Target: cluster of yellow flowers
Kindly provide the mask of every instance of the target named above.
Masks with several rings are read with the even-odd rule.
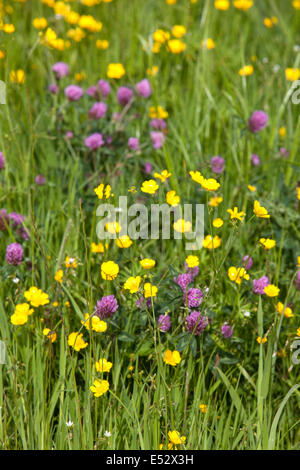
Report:
[[[186,30],[185,26],[181,25],[175,25],[170,32],[162,29],[158,29],[154,32],[152,37],[153,41],[152,52],[156,54],[160,52],[162,45],[166,46],[166,50],[174,54],[178,54],[182,52],[186,49],[186,44],[180,39],[186,34]],[[173,38],[170,37],[173,36]]]

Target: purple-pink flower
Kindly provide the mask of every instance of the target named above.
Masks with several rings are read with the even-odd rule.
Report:
[[[232,336],[233,332],[233,328],[226,322],[222,325],[221,330],[221,332],[225,339],[226,338],[230,338]]]
[[[99,119],[104,117],[106,113],[107,109],[107,105],[105,103],[101,102],[96,102],[91,108],[88,113],[88,116],[93,119]]]
[[[152,93],[152,91],[150,83],[148,79],[143,79],[143,80],[137,83],[136,85],[136,89],[139,95],[144,98],[148,98]]]
[[[40,174],[38,175],[37,175],[35,179],[35,183],[42,186],[43,185],[44,185],[46,180],[44,176],[45,175]]]
[[[6,259],[7,263],[13,265],[20,265],[23,259],[23,250],[22,246],[18,243],[13,243],[9,245],[8,245],[6,249]]]
[[[187,303],[188,308],[194,308],[198,307],[201,303],[203,299],[203,294],[200,289],[196,288],[190,288],[187,292],[186,296],[184,296],[184,300],[185,304]]]
[[[166,314],[163,314],[159,316],[158,321],[158,327],[160,331],[165,332],[169,331],[169,330],[171,327],[171,321],[170,316]]]
[[[51,91],[49,92],[53,94],[57,94],[59,90],[59,86],[56,84],[50,84],[48,88],[49,91]]]
[[[5,166],[5,158],[2,152],[0,152],[0,170],[3,170]]]
[[[255,154],[252,154],[251,157],[251,162],[253,166],[259,166],[261,162],[259,156]]]
[[[138,150],[139,148],[139,140],[138,138],[130,137],[128,140],[128,147],[132,150]]]
[[[119,103],[121,106],[125,106],[128,102],[129,103],[133,96],[133,92],[130,88],[126,87],[120,87],[117,92],[117,99]]]
[[[158,149],[162,147],[165,140],[165,136],[162,132],[152,131],[150,135],[151,135],[152,144],[154,148],[154,149]]]
[[[209,320],[206,316],[202,316],[200,311],[192,311],[186,318],[186,327],[189,332],[194,334],[195,335],[200,335],[205,329],[208,325],[209,324]]]
[[[257,110],[253,112],[248,121],[248,128],[251,132],[256,133],[265,128],[268,122],[268,116],[266,112],[259,110]]]
[[[150,123],[151,128],[157,130],[165,130],[166,128],[166,123],[163,119],[155,118],[151,120]]]
[[[251,269],[252,265],[253,267],[253,262],[252,258],[248,255],[244,256],[242,260],[243,262],[243,267],[247,270]]]
[[[297,290],[300,290],[300,271],[298,271],[294,282],[295,286]]]
[[[68,99],[70,101],[77,101],[83,96],[83,92],[82,88],[76,85],[70,85],[66,87],[64,91],[65,95]]]
[[[105,98],[110,92],[110,84],[105,80],[99,80],[98,82],[98,86],[100,90],[102,97]]]
[[[102,134],[98,133],[93,133],[95,134],[92,134],[85,139],[85,145],[91,150],[95,150],[99,148],[104,145],[105,142],[104,142]]]
[[[174,282],[180,286],[184,293],[185,294],[186,294],[186,290],[188,285],[192,282],[192,277],[191,273],[184,273],[178,275],[177,278],[174,278]]]
[[[150,174],[152,171],[152,164],[150,162],[146,162],[144,165],[143,172],[146,174]]]
[[[223,172],[225,164],[225,160],[221,157],[219,156],[215,156],[211,158],[211,163],[212,171],[217,174],[219,174]]]
[[[118,308],[118,303],[114,295],[111,295],[107,296],[103,296],[101,300],[97,301],[97,302],[94,314],[97,316],[101,319],[103,319],[112,317],[115,312]]]
[[[261,295],[265,294],[264,289],[265,287],[269,285],[269,278],[266,276],[262,276],[262,277],[256,280],[253,280],[253,290],[255,294],[257,294]]]
[[[62,62],[57,62],[57,63],[53,65],[52,70],[55,74],[58,80],[64,77],[65,76],[69,75],[70,69],[69,71],[69,67],[66,63]]]

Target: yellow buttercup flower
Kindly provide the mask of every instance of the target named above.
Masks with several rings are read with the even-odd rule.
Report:
[[[232,220],[237,219],[241,221],[242,221],[244,217],[247,214],[243,211],[239,212],[237,207],[234,207],[234,209],[228,209],[227,211],[230,215],[230,219]]]
[[[194,255],[189,255],[185,260],[186,263],[189,268],[193,268],[199,266],[199,260],[198,256]]]
[[[173,25],[172,32],[171,30],[173,36],[180,39],[181,38],[186,34],[186,28],[182,25],[175,25],[174,27]]]
[[[300,326],[297,330],[296,334],[299,338],[300,336]]]
[[[154,77],[155,76],[156,76],[159,70],[159,67],[157,66],[153,66],[152,68],[148,68],[146,72],[147,72],[147,74]]]
[[[34,28],[39,29],[45,29],[47,27],[48,23],[46,18],[42,17],[43,18],[35,18],[32,23],[33,23]]]
[[[93,392],[95,397],[99,397],[101,396],[108,391],[109,387],[109,382],[106,380],[96,380],[93,382],[93,386],[90,386],[90,390]]]
[[[284,308],[284,307],[283,303],[279,302],[278,302],[276,306],[276,310],[281,314],[282,314],[287,318],[292,318],[294,315],[292,309],[289,307]]]
[[[179,432],[175,430],[174,431],[170,431],[168,432],[168,436],[172,444],[177,445],[184,444],[186,440],[186,438],[185,436],[181,436]]]
[[[193,180],[194,181],[198,183],[202,186],[202,188],[208,191],[215,191],[220,187],[220,183],[219,183],[213,178],[205,179],[202,174],[198,171],[194,172],[195,171],[190,171],[189,173]]]
[[[216,196],[211,198],[210,199],[208,203],[208,205],[212,206],[213,207],[218,207],[219,204],[222,203],[223,199],[223,197],[220,197]]]
[[[107,280],[114,280],[117,276],[119,272],[119,265],[112,261],[106,261],[108,262],[103,262],[101,265],[101,273],[102,279]]]
[[[104,358],[102,359],[98,359],[100,360],[95,363],[95,367],[98,372],[110,372],[111,369],[113,364],[110,362],[109,362]]]
[[[159,187],[155,180],[148,180],[143,182],[141,189],[142,192],[150,194],[155,194]]]
[[[241,284],[242,280],[242,279],[249,280],[249,275],[243,267],[237,268],[233,266],[228,269],[228,275],[229,279],[235,282],[239,285]]]
[[[172,351],[170,350],[166,350],[163,357],[164,362],[169,365],[175,366],[181,362],[181,358],[180,353],[176,350]]]
[[[167,192],[166,197],[166,201],[169,205],[174,207],[178,205],[180,202],[180,196],[178,196],[174,190],[170,190],[172,191]]]
[[[107,323],[99,318],[97,315],[90,316],[87,312],[84,317],[84,320],[81,321],[81,323],[88,331],[91,327],[91,329],[96,332],[105,332],[107,329]]]
[[[292,3],[293,8],[297,10],[300,10],[300,0],[293,0]]]
[[[287,68],[285,71],[285,75],[287,80],[290,81],[295,81],[299,79],[300,77],[300,69],[298,68]]]
[[[61,269],[57,271],[54,277],[54,278],[57,282],[62,283],[63,279],[63,269],[62,271]]]
[[[300,187],[299,185],[296,189],[297,195],[297,199],[300,200]]]
[[[23,70],[19,69],[17,70],[12,70],[10,73],[10,79],[11,83],[17,83],[22,84],[25,82],[26,76],[25,78],[25,73]]]
[[[68,37],[76,42],[79,42],[86,37],[86,34],[83,29],[82,29],[78,27],[76,28],[71,28],[67,33],[67,35]]]
[[[105,224],[105,228],[109,233],[114,234],[119,233],[121,231],[121,227],[119,223],[117,222],[108,222]]]
[[[260,338],[262,337],[258,336],[256,339],[256,342],[257,340],[258,344],[262,344],[261,343],[263,344],[267,342],[267,337]]]
[[[281,138],[285,138],[287,134],[287,131],[285,126],[281,126],[279,129],[279,135]]]
[[[78,263],[76,259],[77,258],[67,256],[65,260],[65,265],[67,268],[71,268],[76,269],[78,265]]]
[[[44,336],[47,336],[52,343],[55,342],[55,341],[57,337],[56,332],[52,331],[48,328],[44,328],[42,332]]]
[[[173,227],[176,232],[182,233],[186,233],[191,231],[192,225],[190,221],[186,221],[183,219],[178,219],[175,223],[174,221]]]
[[[93,16],[89,15],[82,15],[79,20],[78,23],[79,27],[86,29],[90,32],[97,32],[101,31],[102,27],[102,23],[100,21],[96,21]]]
[[[270,250],[271,249],[276,245],[276,241],[271,239],[261,238],[260,237],[259,242],[266,250]]]
[[[156,172],[155,172],[153,176],[157,179],[159,179],[163,184],[171,175],[171,173],[167,172],[169,171],[165,169],[165,170],[162,171],[161,174],[160,174]]]
[[[254,213],[257,217],[262,218],[270,218],[270,215],[269,215],[267,210],[262,206],[260,205],[259,201],[256,200],[254,203]]]
[[[153,41],[161,44],[165,43],[170,37],[170,33],[165,31],[161,29],[157,29],[153,34]]]
[[[109,41],[105,40],[100,40],[99,38],[96,42],[96,45],[97,49],[104,50],[106,50],[109,46]]]
[[[12,24],[5,24],[1,26],[0,25],[0,29],[1,29],[7,34],[11,34],[15,32],[15,26]]]
[[[69,334],[68,339],[68,345],[72,347],[75,351],[79,351],[82,349],[86,348],[88,345],[88,343],[83,340],[83,334],[79,334],[78,332],[73,332]]]
[[[206,49],[210,50],[214,49],[216,45],[215,44],[215,43],[212,38],[208,38],[204,40],[202,40],[201,45],[202,48],[206,48]]]
[[[255,192],[257,188],[256,187],[252,185],[248,185],[248,189],[252,192]]]
[[[269,286],[264,287],[264,293],[269,297],[275,297],[279,295],[280,289],[276,286],[272,284],[267,285]]]
[[[141,280],[142,280],[140,276],[135,276],[137,277],[129,277],[124,284],[124,289],[129,290],[131,294],[137,293],[139,291]]]
[[[238,9],[245,11],[246,11],[252,7],[253,5],[253,1],[251,0],[234,0],[233,2],[233,6]]]
[[[208,409],[208,406],[205,404],[199,404],[199,408],[201,412],[201,413],[206,414]]]
[[[163,107],[159,106],[156,107],[152,106],[149,109],[149,117],[152,119],[158,118],[159,119],[165,119],[168,117],[168,113]]]
[[[29,301],[32,306],[35,307],[43,306],[49,303],[49,296],[40,289],[34,286],[32,286],[29,290],[24,293],[25,298]]]
[[[10,319],[12,324],[16,326],[25,324],[28,320],[28,317],[32,314],[34,310],[30,308],[29,304],[25,303],[21,303],[23,304],[17,304],[15,308],[14,314],[12,315]]]
[[[178,54],[182,52],[186,49],[186,44],[179,39],[172,39],[168,41],[168,49],[171,53],[176,54]]]
[[[270,18],[267,18],[269,17],[264,18],[264,24],[267,28],[271,28],[276,24],[278,23],[278,19],[274,16]]]
[[[140,260],[140,264],[143,268],[149,270],[147,269],[151,269],[156,265],[156,261],[152,259],[147,258],[143,258],[145,259]]]
[[[116,239],[116,243],[119,248],[129,248],[133,243],[133,242],[128,235],[124,235]]]
[[[223,226],[224,223],[222,219],[220,218],[215,218],[212,223],[212,224],[215,228],[219,228]]]
[[[102,242],[101,244],[101,242],[97,244],[93,242],[92,241],[91,248],[92,253],[104,253],[104,246]]]
[[[144,296],[145,298],[154,297],[157,295],[158,288],[150,283],[145,283],[144,288]]]
[[[106,187],[103,183],[98,186],[98,187],[94,189],[94,191],[99,199],[107,199],[110,197],[111,193],[111,187],[110,185],[106,185]]]
[[[215,249],[221,246],[221,240],[219,236],[217,235],[213,237],[210,235],[208,235],[204,238],[203,243],[203,247],[209,249]]]
[[[239,72],[238,72],[240,76],[248,76],[252,74],[253,74],[254,70],[254,69],[252,65],[245,65],[244,67],[239,70]]]
[[[107,76],[110,78],[120,79],[126,72],[124,66],[120,63],[111,63],[108,65]]]
[[[230,5],[230,4],[229,0],[216,0],[214,3],[214,5],[216,9],[225,11],[229,9]]]

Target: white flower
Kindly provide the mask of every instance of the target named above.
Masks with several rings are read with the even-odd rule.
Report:
[[[111,437],[111,432],[107,431],[105,431],[104,436],[107,437]]]
[[[19,278],[15,277],[12,279],[13,282],[17,284],[19,282]]]
[[[69,419],[70,420],[66,422],[66,425],[68,428],[73,426],[75,424]]]
[[[248,311],[244,312],[244,314],[245,317],[250,317],[251,315],[252,314]]]

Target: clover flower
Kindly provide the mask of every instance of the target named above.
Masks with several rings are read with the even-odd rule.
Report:
[[[170,316],[166,314],[163,314],[158,317],[158,327],[161,332],[166,332],[170,330],[171,326],[171,320]]]
[[[13,243],[9,245],[8,245],[6,249],[6,257],[5,257],[8,264],[14,265],[18,265],[22,263],[23,257],[23,250],[22,246],[18,243]]]
[[[188,331],[192,334],[197,335],[201,335],[201,334],[206,328],[210,322],[209,319],[204,316],[202,316],[200,311],[192,311],[186,318],[186,327]]]
[[[103,296],[101,300],[97,301],[96,307],[95,310],[95,315],[99,317],[101,320],[105,318],[111,318],[118,308],[118,303],[114,295],[110,295],[108,296]]]

